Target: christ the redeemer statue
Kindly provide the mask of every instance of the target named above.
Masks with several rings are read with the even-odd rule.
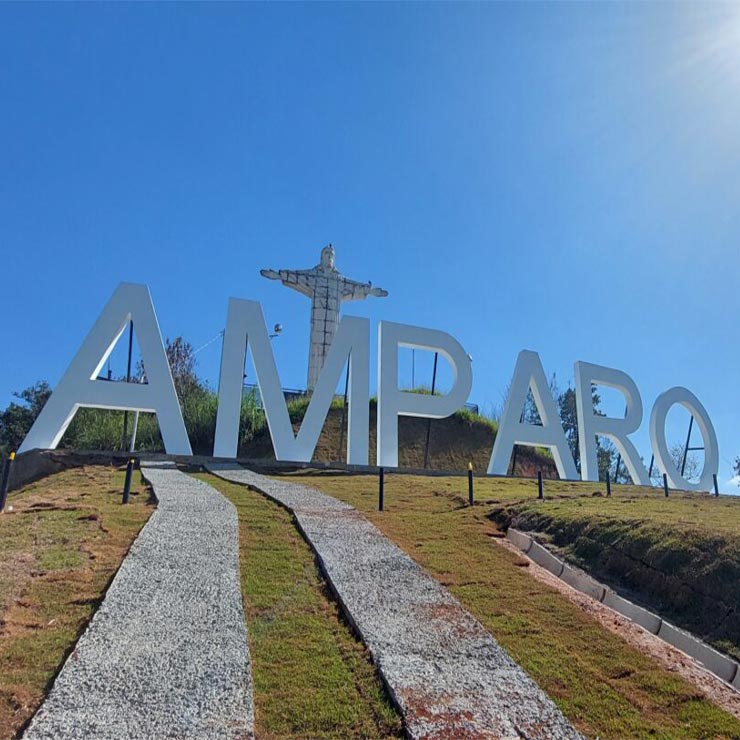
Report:
[[[310,270],[261,270],[261,275],[270,279],[281,280],[284,285],[309,297],[312,301],[309,366],[308,373],[308,390],[313,390],[318,380],[319,375],[338,327],[340,304],[346,301],[364,299],[369,296],[384,297],[388,295],[387,291],[373,287],[371,283],[361,283],[346,278],[338,272],[335,266],[335,253],[331,244],[321,250],[321,262]]]

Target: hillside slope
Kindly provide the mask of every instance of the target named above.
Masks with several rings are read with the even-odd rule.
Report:
[[[611,500],[601,496],[565,497],[549,502],[523,501],[503,503],[492,510],[491,517],[504,528],[510,525],[536,534],[540,540],[548,542],[567,559],[609,585],[735,658],[740,660],[740,498],[675,492],[667,499],[655,489],[615,485]]]
[[[446,419],[434,420],[406,417],[399,418],[399,466],[423,469],[427,437],[429,432],[429,451],[428,468],[432,470],[459,471],[466,470],[471,461],[476,472],[486,472],[496,434],[495,422],[468,412],[460,412]],[[346,426],[341,407],[335,405],[330,410],[314,454],[313,461],[326,463],[346,461]],[[517,450],[515,475],[533,476],[541,469],[545,478],[556,478],[557,474],[552,458],[533,448],[522,447]],[[250,442],[239,448],[240,457],[256,459],[274,459],[274,452],[268,429],[264,426]],[[372,466],[376,461],[376,403],[370,403],[370,427],[369,462]],[[294,432],[298,431],[305,408],[299,406],[291,409]]]

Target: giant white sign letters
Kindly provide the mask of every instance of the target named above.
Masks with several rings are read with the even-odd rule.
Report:
[[[79,407],[91,407],[156,413],[167,453],[188,456],[192,454],[149,290],[145,285],[121,284],[104,308],[19,449],[55,448]],[[222,354],[214,456],[236,458],[243,375],[247,346],[251,349],[257,380],[276,457],[280,460],[310,462],[343,369],[349,364],[347,459],[350,464],[367,465],[369,457],[369,320],[355,317],[342,317],[317,377],[309,405],[298,433],[294,435],[260,304],[232,297],[229,302]],[[398,466],[398,417],[411,416],[437,419],[449,416],[465,404],[472,386],[471,360],[457,340],[443,331],[381,321],[378,328],[378,359],[377,462],[384,467]],[[575,362],[577,416],[582,480],[598,480],[596,437],[602,434],[613,441],[635,483],[650,485],[648,473],[630,437],[640,426],[643,418],[642,399],[634,381],[623,371],[584,362]],[[701,402],[688,389],[675,387],[658,396],[650,416],[650,439],[656,463],[674,488],[709,491],[718,470],[719,455],[715,430]],[[551,450],[561,478],[575,479],[578,475],[538,353],[523,350],[518,357],[487,472],[505,475],[515,445],[544,446]],[[401,346],[437,352],[448,361],[454,377],[452,388],[444,395],[421,395],[398,388],[398,351]],[[671,458],[665,436],[666,415],[675,404],[683,405],[695,419],[704,440],[705,462],[699,483],[684,480]],[[96,378],[130,320],[135,326],[148,383],[106,383]],[[595,413],[591,389],[595,385],[611,386],[625,397],[625,417],[615,418]],[[522,422],[522,410],[530,389],[542,423],[538,425]]]

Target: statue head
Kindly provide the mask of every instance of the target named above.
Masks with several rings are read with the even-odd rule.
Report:
[[[326,269],[333,270],[335,269],[335,253],[332,245],[330,244],[323,248],[321,252],[321,267]]]

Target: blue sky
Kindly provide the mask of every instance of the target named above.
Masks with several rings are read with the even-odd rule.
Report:
[[[183,335],[198,348],[223,328],[229,295],[261,300],[268,322],[285,325],[274,347],[285,387],[305,384],[309,313],[306,299],[258,276],[261,267],[313,267],[325,242],[334,242],[341,271],[390,290],[390,297],[347,306],[356,315],[447,329],[474,357],[473,400],[487,410],[499,405],[520,348],[538,350],[546,370],[566,388],[576,359],[622,368],[638,382],[646,411],[637,446],[648,459],[647,422],[655,396],[673,385],[686,385],[703,401],[718,431],[723,482],[731,478],[731,461],[740,453],[737,318],[740,253],[740,6],[728,4],[494,4],[0,4],[0,248],[3,259],[4,352],[0,370],[0,403],[41,377],[55,383],[119,280],[149,284],[164,335]],[[216,342],[199,353],[199,371],[215,385],[220,351]],[[417,383],[432,371],[430,359],[417,356]],[[676,411],[671,433],[682,438],[686,422]],[[606,409],[619,413],[620,401],[606,394]],[[114,371],[124,372],[117,352]]]

